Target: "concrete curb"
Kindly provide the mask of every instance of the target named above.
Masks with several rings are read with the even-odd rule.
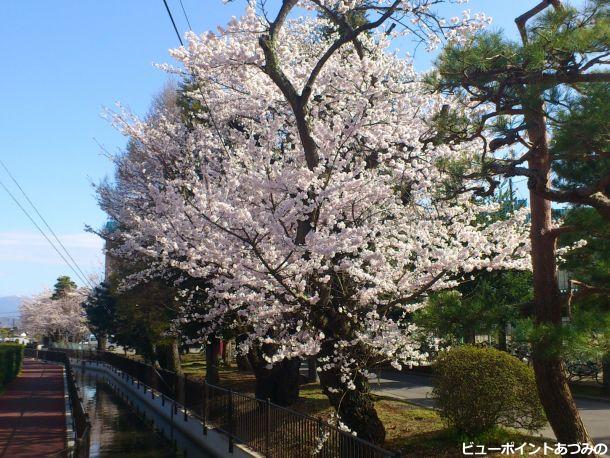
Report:
[[[574,395],[572,396],[576,399],[582,399],[594,401],[599,402],[610,403],[610,399],[600,397],[585,395]]]

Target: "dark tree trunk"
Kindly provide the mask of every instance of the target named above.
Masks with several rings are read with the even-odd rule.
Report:
[[[218,363],[218,352],[220,340],[216,337],[212,337],[205,347],[206,361],[206,381],[211,384],[218,384],[219,380]]]
[[[252,367],[249,360],[247,355],[244,355],[240,353],[237,353],[235,359],[236,357],[236,362],[238,370],[242,372],[252,372]]]
[[[236,346],[236,353],[235,357],[237,365],[238,371],[248,372],[252,372],[252,367],[249,360],[248,356],[243,354],[239,350],[239,344],[243,343],[247,336],[244,334],[240,334],[235,338]]]
[[[473,330],[467,330],[464,338],[464,342],[467,344],[475,345],[476,336],[476,332]]]
[[[161,368],[178,374],[182,374],[182,370],[180,360],[179,348],[177,339],[172,339],[170,342],[157,344],[156,349],[156,356]]]
[[[229,364],[228,357],[228,342],[226,341],[221,341],[221,356],[223,363],[223,364],[227,365]]]
[[[268,399],[277,404],[283,406],[289,406],[295,403],[299,399],[300,359],[296,358],[284,360],[271,366],[263,359],[260,351],[249,351],[248,357],[256,378],[255,396],[261,399]]]
[[[602,377],[603,389],[606,394],[610,394],[610,351],[603,356],[602,361]]]
[[[317,361],[316,357],[310,357],[308,360],[308,374],[307,378],[308,382],[315,382],[318,380],[317,367]]]
[[[101,352],[106,351],[107,347],[108,339],[107,335],[101,335],[97,336],[97,350]]]
[[[501,322],[498,331],[498,349],[505,352],[508,351],[507,340],[507,325],[505,322]]]
[[[530,190],[531,228],[530,235],[534,293],[534,303],[535,325],[542,326],[560,327],[562,323],[562,300],[558,285],[556,259],[556,238],[549,232],[552,228],[551,202],[538,195],[534,189],[542,183],[528,183]],[[564,365],[559,354],[559,349],[554,348],[553,338],[543,337],[533,345],[532,360],[537,383],[538,392],[548,420],[556,436],[558,442],[567,443],[586,443],[591,441],[582,421],[569,388]],[[541,185],[548,186],[550,182],[551,161],[546,133],[546,123],[541,98],[537,105],[526,110],[525,119],[528,129],[528,138],[533,145],[528,163],[529,169],[536,171],[546,181]]]
[[[355,390],[347,390],[343,388],[345,384],[341,380],[341,374],[338,369],[322,370],[319,374],[321,387],[338,414],[342,422],[351,430],[357,433],[358,438],[377,444],[383,444],[385,440],[385,428],[378,416],[371,397],[369,381],[363,376],[358,374],[354,379]],[[324,343],[320,353],[321,357],[332,355],[332,342]],[[334,392],[337,388],[340,392]]]

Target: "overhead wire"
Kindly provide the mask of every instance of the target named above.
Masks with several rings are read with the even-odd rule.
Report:
[[[81,273],[82,277],[86,279],[86,283],[91,287],[93,287],[93,285],[76,261],[51,227],[33,202],[2,160],[0,160],[0,164],[17,187],[49,231],[79,272]]]
[[[187,14],[184,6],[182,0],[179,0],[184,16],[188,25],[189,30],[192,31],[192,28]]]
[[[0,179],[0,185],[27,217],[38,230],[57,253],[80,280],[85,284],[90,284],[87,279],[82,277],[81,275],[58,249],[52,241],[28,212],[21,204],[6,186]]]
[[[172,23],[174,29],[179,41],[181,46],[184,46],[183,42],[177,27],[170,9],[168,5],[166,0],[163,0],[166,10]]]
[[[209,117],[216,134],[219,138],[221,142],[223,148],[227,156],[231,156],[224,138],[216,122],[214,117],[210,106],[207,101],[202,89],[199,85],[198,87],[201,96],[203,105],[208,111]],[[184,46],[183,42],[178,29],[174,20],[170,9],[168,5],[166,0],[163,0],[166,10],[171,21],[175,32],[181,46]],[[187,14],[181,1],[180,1],[184,14],[190,29],[190,23]]]

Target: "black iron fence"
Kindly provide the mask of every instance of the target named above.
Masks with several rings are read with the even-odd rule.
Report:
[[[227,435],[230,440],[247,444],[250,448],[270,457],[309,457],[313,456],[328,457],[382,458],[399,456],[398,455],[358,438],[351,434],[333,426],[324,421],[263,400],[209,384],[204,385],[204,424],[213,426]]]
[[[69,358],[66,353],[56,351],[38,350],[26,348],[24,351],[24,356],[62,364],[65,368],[68,392],[73,422],[73,427],[75,434],[74,445],[68,448],[67,452],[68,456],[78,458],[89,458],[90,434],[90,424],[88,416],[84,408],[79,392],[77,388],[73,371]]]
[[[206,435],[209,427],[227,435],[230,453],[236,444],[241,444],[268,457],[293,458],[317,456],[326,458],[337,457],[364,458],[394,458],[398,455],[361,439],[324,421],[252,396],[214,385],[155,367],[114,353],[72,350],[65,350],[65,354],[73,358],[106,363],[121,371],[124,377],[144,390],[168,398],[169,402],[175,402],[176,415],[183,415],[183,421],[188,421],[190,416],[199,419],[204,425],[202,434]]]

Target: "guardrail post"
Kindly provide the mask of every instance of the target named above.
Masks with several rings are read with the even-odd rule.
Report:
[[[229,419],[228,423],[229,435],[229,453],[233,453],[234,447],[234,436],[233,413],[233,390],[229,388],[229,406],[228,411]]]
[[[203,409],[202,413],[203,435],[207,435],[207,425],[208,413],[209,391],[208,383],[204,379],[203,403],[202,408]]]
[[[267,398],[266,403],[266,411],[265,415],[266,419],[265,440],[265,455],[270,458],[270,440],[271,420],[270,416],[271,406],[270,400],[271,399]]]

